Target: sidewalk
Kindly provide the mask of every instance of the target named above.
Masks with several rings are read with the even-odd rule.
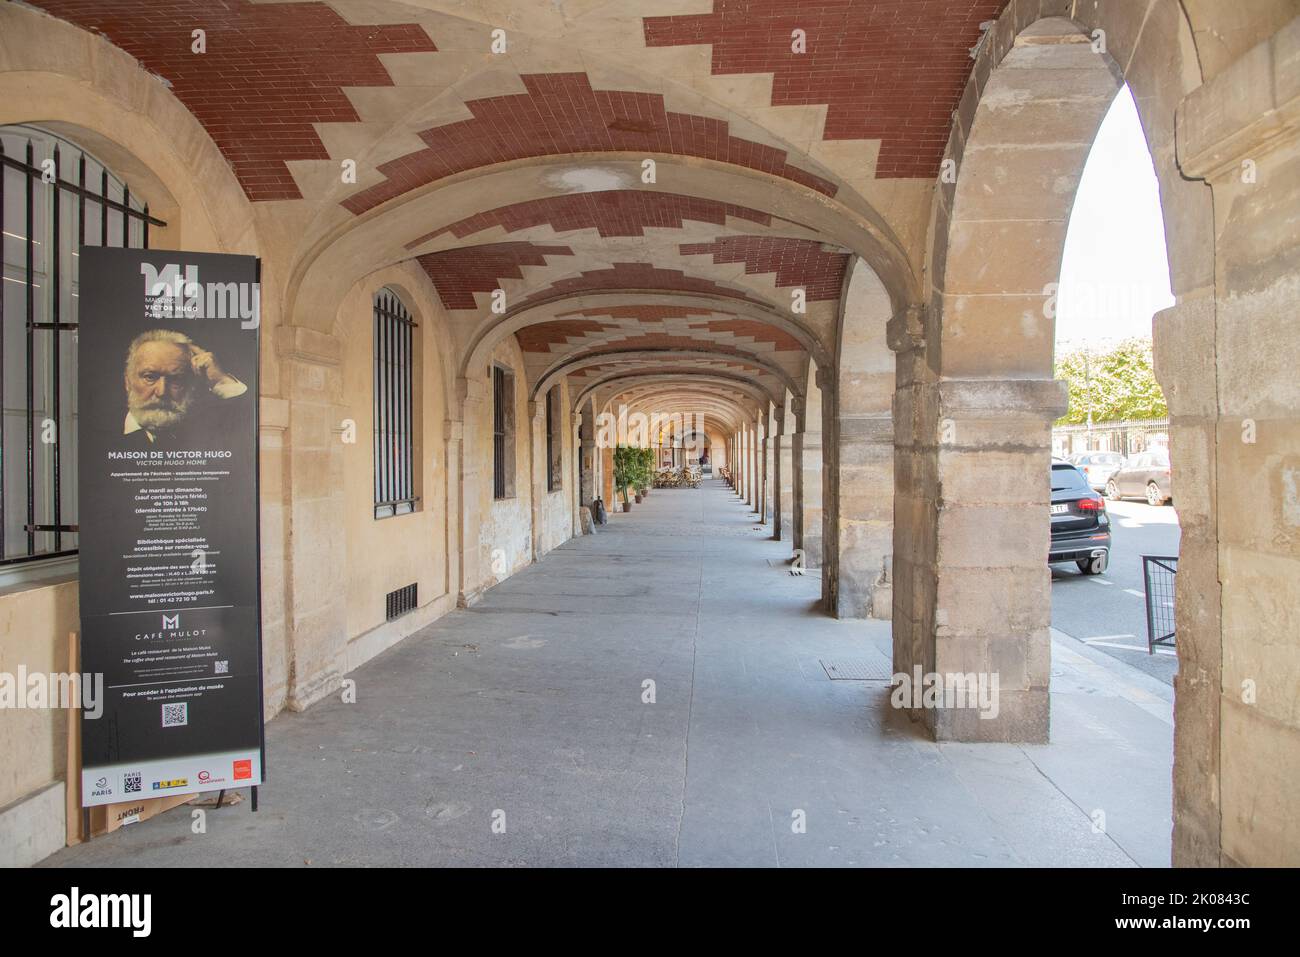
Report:
[[[820,580],[789,575],[782,563],[789,543],[772,542],[720,481],[698,490],[658,490],[626,516],[618,512],[598,534],[574,540],[490,591],[478,605],[446,616],[356,671],[357,703],[328,699],[302,714],[284,713],[267,726],[269,780],[256,815],[244,804],[207,812],[207,834],[193,834],[188,806],[53,856],[48,865],[115,866],[329,865],[1166,866],[1170,860],[1172,708],[1158,683],[1061,634],[1053,642],[1052,744],[1041,746],[934,744],[888,704],[889,623],[833,621],[816,611]],[[823,661],[878,671],[879,680],[831,680]]]

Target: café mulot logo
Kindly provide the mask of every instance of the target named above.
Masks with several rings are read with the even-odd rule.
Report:
[[[134,636],[135,640],[165,640],[199,638],[206,636],[207,628],[188,629],[182,627],[180,612],[170,615],[165,613],[161,615],[161,623],[159,629],[137,632]]]

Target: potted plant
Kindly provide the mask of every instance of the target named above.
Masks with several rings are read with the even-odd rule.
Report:
[[[638,503],[650,493],[650,486],[654,484],[654,449],[637,449],[638,460],[637,465],[637,481]]]
[[[653,486],[654,472],[654,450],[650,448],[639,449],[640,455],[639,489],[642,499],[646,497]]]
[[[636,481],[639,458],[636,454],[636,450],[630,447],[619,446],[614,450],[613,459],[613,474],[615,486],[622,498],[622,510],[628,513],[631,509],[631,503],[628,499],[628,488]]]

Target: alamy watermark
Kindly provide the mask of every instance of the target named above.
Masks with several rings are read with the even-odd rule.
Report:
[[[648,447],[668,441],[698,455],[705,450],[705,426],[703,413],[657,413],[629,412],[626,405],[620,405],[617,415],[607,412],[598,413],[595,422],[595,440],[598,448],[614,448],[620,446]]]
[[[102,716],[104,700],[103,692],[104,678],[103,673],[58,673],[28,672],[25,665],[19,665],[16,673],[0,672],[0,709],[29,709],[34,710],[79,707],[87,719],[95,720]]]
[[[242,329],[255,329],[260,323],[260,284],[255,282],[200,283],[197,264],[185,264],[183,275],[179,264],[168,264],[159,269],[148,263],[142,263],[140,269],[145,281],[146,309],[154,319],[173,319],[238,318]]]
[[[891,706],[900,709],[977,709],[981,719],[996,719],[999,713],[999,674],[982,672],[950,673],[923,672],[918,664],[911,675],[900,671],[892,676]]]

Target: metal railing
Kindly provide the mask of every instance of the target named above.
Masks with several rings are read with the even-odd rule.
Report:
[[[1127,456],[1160,448],[1168,448],[1170,424],[1167,418],[1094,423],[1091,427],[1086,424],[1055,426],[1052,431],[1054,453],[1063,456],[1088,451],[1111,451]]]
[[[1178,558],[1163,556],[1142,556],[1145,600],[1148,634],[1148,653],[1154,654],[1156,647],[1175,647],[1175,577],[1177,572]]]

